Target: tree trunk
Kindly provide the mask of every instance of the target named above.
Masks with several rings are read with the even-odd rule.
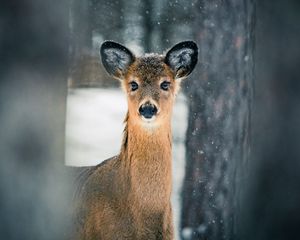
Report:
[[[143,21],[144,37],[144,49],[146,53],[148,53],[152,51],[153,24],[154,24],[152,20],[153,18],[153,1],[149,0],[145,0],[143,4],[143,7],[141,13],[143,17]]]
[[[0,77],[1,81],[0,92],[0,121],[1,125],[0,144],[1,159],[0,168],[0,239],[21,239],[25,240],[40,239],[46,240],[63,239],[68,229],[67,223],[68,195],[67,179],[64,170],[64,150],[65,106],[67,85],[66,81],[68,52],[68,1],[54,0],[42,1],[29,0],[25,1],[5,1],[1,3],[0,14],[1,29],[3,31],[0,37]]]
[[[92,19],[93,15],[91,9],[93,3],[89,0],[71,0],[70,17],[69,23],[70,27],[71,37],[71,59],[75,62],[84,54],[89,54],[92,49]]]
[[[243,184],[247,177],[246,171],[249,154],[249,143],[251,108],[253,85],[253,57],[254,39],[253,35],[254,25],[254,1],[227,0],[229,1],[214,0],[210,1],[197,1],[195,8],[195,19],[194,34],[199,47],[199,60],[198,67],[187,84],[186,90],[189,100],[189,116],[186,140],[186,171],[183,188],[182,218],[181,225],[181,235],[183,239],[210,239],[217,240],[234,238],[238,224],[239,208]]]
[[[300,64],[300,50],[299,46],[300,40],[300,4],[299,0],[277,0],[271,1],[263,0],[257,2],[257,17],[256,38],[257,44],[255,57],[256,69],[255,94],[253,114],[253,132],[249,173],[252,181],[247,184],[247,195],[245,199],[243,236],[239,239],[248,240],[276,240],[299,239],[300,213],[300,153],[299,149],[300,137]]]

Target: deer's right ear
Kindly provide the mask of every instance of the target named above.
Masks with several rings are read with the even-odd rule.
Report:
[[[135,57],[131,52],[131,51],[122,45],[112,41],[105,41],[101,46],[100,53],[102,61],[102,63],[108,73],[114,77],[119,79],[123,79],[124,75],[127,71],[129,66],[134,62],[135,58]]]

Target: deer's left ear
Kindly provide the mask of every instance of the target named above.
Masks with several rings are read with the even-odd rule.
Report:
[[[186,77],[192,72],[197,62],[198,58],[198,48],[195,42],[191,41],[185,41],[177,44],[168,51],[165,57],[165,62],[171,69],[174,73],[175,75],[175,79],[178,79]]]

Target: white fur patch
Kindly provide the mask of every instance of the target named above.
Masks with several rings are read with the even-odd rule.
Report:
[[[156,118],[154,115],[151,119],[147,119],[142,116],[141,118],[142,120],[141,124],[143,127],[144,128],[150,132],[154,131],[159,125],[156,120]]]

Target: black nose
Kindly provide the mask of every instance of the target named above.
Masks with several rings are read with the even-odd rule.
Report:
[[[148,103],[144,104],[139,108],[139,113],[144,117],[148,119],[152,118],[157,112],[157,109],[155,105]]]

